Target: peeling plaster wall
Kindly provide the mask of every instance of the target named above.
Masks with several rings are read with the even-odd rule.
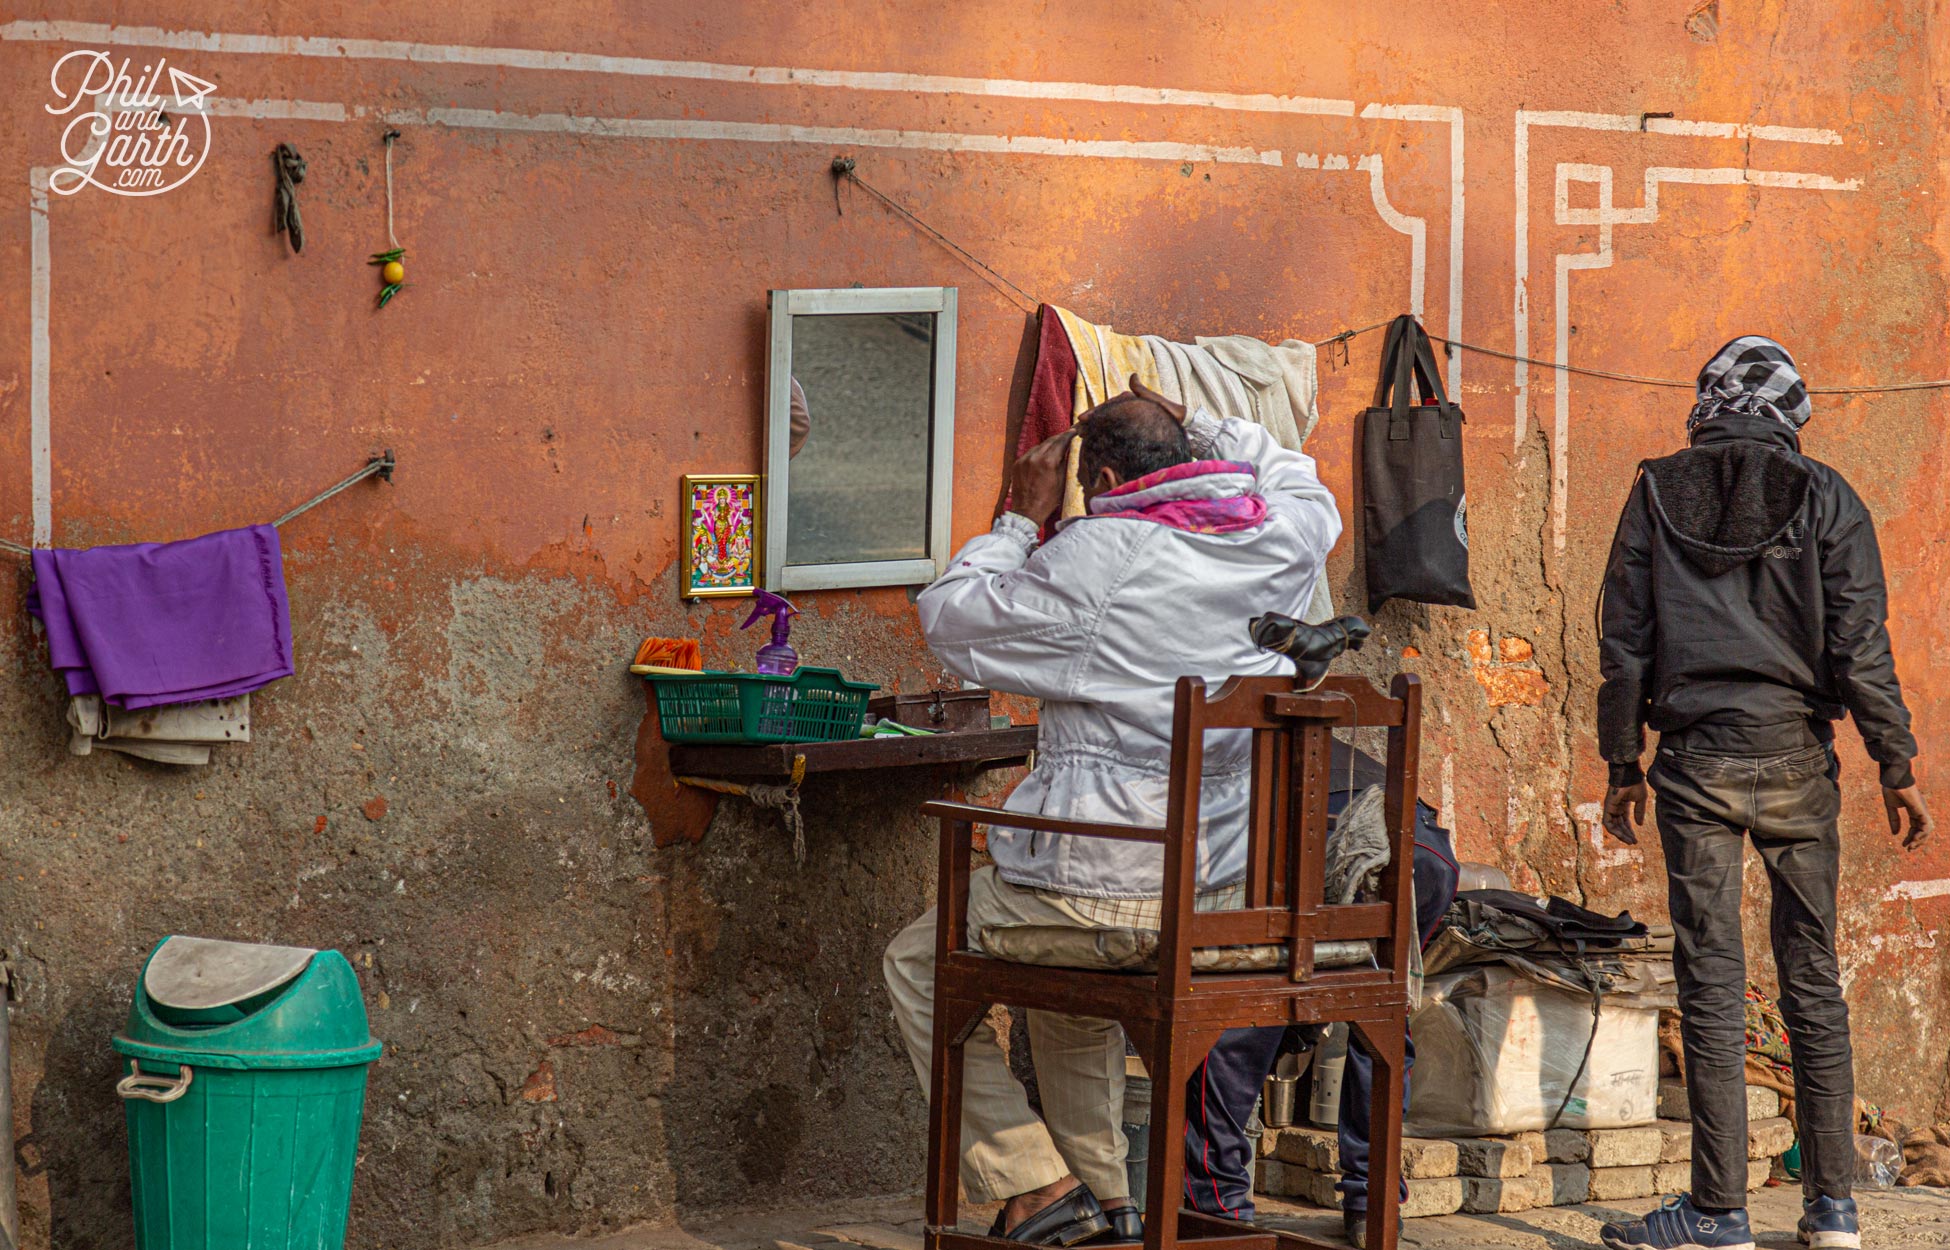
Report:
[[[45,507],[60,545],[184,537],[272,516],[387,446],[401,457],[396,484],[360,486],[285,531],[299,673],[256,701],[254,742],[191,772],[66,753],[57,685],[23,613],[24,568],[1,574],[0,941],[20,969],[14,1076],[29,1246],[130,1245],[111,1034],[145,949],[170,931],[337,947],[356,961],[387,1057],[373,1070],[352,1244],[463,1246],[537,1230],[589,1232],[716,1207],[901,1191],[920,1183],[922,1103],[888,1021],[878,951],[932,892],[932,835],[911,813],[955,778],[856,778],[809,785],[805,865],[770,816],[672,791],[641,728],[642,697],[620,668],[642,634],[698,634],[713,665],[747,660],[737,607],[682,606],[675,595],[678,475],[758,467],[767,288],[947,284],[961,288],[955,531],[981,529],[999,489],[1024,313],[1008,294],[866,196],[832,188],[834,153],[1027,290],[1129,332],[1319,338],[1420,305],[1433,332],[1630,373],[1683,378],[1731,334],[1760,328],[1793,346],[1815,385],[1945,375],[1940,113],[1945,24],[1932,4],[1745,0],[1452,6],[1416,19],[1395,6],[1314,3],[972,4],[422,6],[79,1],[1,12],[0,75],[16,124],[0,137],[0,281],[0,534],[25,540],[35,522],[36,407],[48,414]],[[1661,861],[1597,842],[1592,604],[1613,521],[1637,461],[1677,444],[1685,394],[1575,378],[1561,413],[1551,371],[1462,357],[1477,612],[1389,605],[1363,667],[1413,666],[1431,683],[1423,787],[1448,813],[1465,856],[1502,864],[1521,885],[1661,917]],[[1879,828],[1871,769],[1845,734],[1848,859],[1841,919],[1864,1093],[1918,1120],[1943,1113],[1945,1049],[1942,854],[1903,857]],[[88,40],[18,24],[54,19],[234,35],[166,52],[233,102],[195,179],[151,200],[87,192],[32,209],[29,170],[54,163],[61,122],[40,111],[54,59]],[[1931,393],[1821,400],[1807,447],[1852,478],[1883,524],[1899,653],[1933,782],[1945,718],[1944,400]],[[907,690],[939,681],[902,591],[808,595],[795,641],[805,656]],[[1324,366],[1317,457],[1346,505],[1352,419],[1370,388],[1378,335]],[[394,170],[411,287],[378,315],[365,254],[384,245],[382,115],[404,119]],[[266,232],[270,148],[288,140],[309,158],[302,257]],[[1365,599],[1352,535],[1329,565],[1344,604]],[[626,59],[594,63],[452,49],[553,50]],[[1765,889],[1747,907],[1763,980]],[[121,31],[138,67],[159,52]]]

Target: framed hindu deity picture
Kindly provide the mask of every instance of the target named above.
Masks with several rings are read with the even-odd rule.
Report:
[[[689,599],[751,595],[761,579],[758,541],[761,530],[761,477],[752,473],[727,475],[685,475],[682,480],[683,498],[681,576],[681,597]]]

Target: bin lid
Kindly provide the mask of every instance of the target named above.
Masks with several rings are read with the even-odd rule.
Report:
[[[302,974],[317,953],[317,949],[255,944],[185,936],[170,936],[157,948],[144,974],[144,986],[151,1000],[164,1006],[185,1010],[200,1010],[230,1005],[275,989]]]
[[[138,982],[126,1027],[112,1039],[115,1050],[128,1058],[159,1063],[235,1069],[311,1069],[371,1063],[383,1049],[371,1035],[356,973],[342,954],[333,950],[254,945],[173,935],[157,944]]]

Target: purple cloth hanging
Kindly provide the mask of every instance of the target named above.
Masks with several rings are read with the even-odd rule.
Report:
[[[177,542],[33,551],[35,585],[27,606],[45,625],[52,666],[63,675],[70,695],[99,694],[109,703],[127,709],[244,695],[292,673],[290,621],[278,533],[272,525],[256,525]]]

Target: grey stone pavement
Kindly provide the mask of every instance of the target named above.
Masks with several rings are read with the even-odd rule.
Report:
[[[734,1213],[640,1229],[598,1239],[539,1239],[501,1243],[495,1250],[923,1250],[919,1199],[852,1202],[847,1207]],[[1401,1246],[1418,1250],[1472,1250],[1489,1247],[1516,1250],[1587,1250],[1595,1246],[1599,1224],[1622,1215],[1641,1215],[1651,1202],[1541,1209],[1514,1215],[1477,1216],[1457,1215],[1405,1221]],[[1909,1189],[1862,1194],[1864,1245],[1872,1250],[1919,1250],[1950,1246],[1950,1190]],[[1754,1193],[1750,1206],[1760,1250],[1799,1250],[1792,1228],[1799,1213],[1799,1187],[1778,1185]],[[1261,1223],[1331,1238],[1339,1235],[1338,1213],[1262,1198]],[[983,1231],[995,1208],[965,1208],[964,1225]]]

